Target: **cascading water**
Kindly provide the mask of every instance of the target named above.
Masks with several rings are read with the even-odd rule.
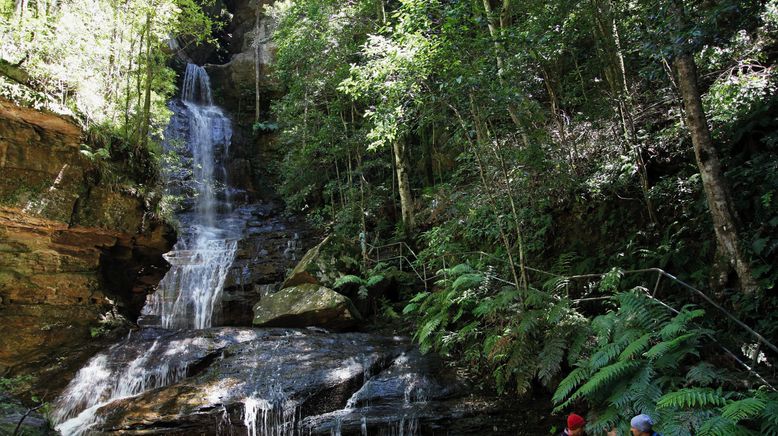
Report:
[[[164,256],[172,267],[160,283],[156,292],[149,297],[143,312],[145,325],[156,323],[165,328],[190,328],[201,329],[213,326],[213,315],[221,300],[221,294],[229,268],[234,259],[242,228],[242,222],[222,216],[217,227],[217,216],[231,210],[228,196],[217,197],[219,181],[218,177],[225,174],[223,164],[217,167],[217,163],[224,162],[223,156],[227,153],[232,134],[230,122],[221,109],[213,105],[209,77],[202,67],[188,64],[183,86],[182,99],[188,113],[189,127],[187,142],[192,155],[192,177],[191,182],[195,199],[194,212],[179,217],[182,227],[182,234],[173,250]]]
[[[148,297],[140,323],[147,327],[162,327],[166,329],[201,329],[213,326],[215,312],[220,306],[222,292],[229,268],[233,262],[245,223],[232,209],[226,189],[220,189],[226,176],[223,164],[232,136],[231,124],[221,109],[213,105],[209,77],[202,67],[191,64],[187,67],[182,89],[183,117],[187,123],[185,138],[165,138],[184,140],[192,157],[186,160],[192,175],[184,177],[181,182],[194,201],[190,210],[177,214],[181,227],[178,241],[171,252],[164,255],[172,267],[160,283],[156,292]],[[145,331],[147,341],[121,343],[94,357],[73,379],[57,402],[54,418],[58,430],[67,435],[88,434],[99,421],[98,409],[116,400],[137,395],[148,390],[168,385],[184,378],[191,360],[180,357],[193,344],[170,342],[161,347],[155,338],[165,332],[151,329]],[[176,177],[168,173],[169,180]]]

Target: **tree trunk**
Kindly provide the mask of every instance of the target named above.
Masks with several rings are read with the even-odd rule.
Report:
[[[493,193],[493,185],[487,181],[483,164],[478,148],[483,139],[481,129],[476,125],[476,143],[469,137],[467,133],[469,129],[464,119],[459,112],[454,106],[449,105],[454,112],[459,121],[476,160],[483,188],[487,195],[487,201],[495,216],[497,226],[501,241],[506,251],[508,257],[509,267],[517,289],[522,289],[513,257],[511,247],[506,234],[501,223],[500,216]],[[520,301],[523,306],[523,297],[520,296]]]
[[[498,21],[494,15],[490,0],[483,0],[483,4],[487,19],[488,28],[494,45],[498,79],[502,88],[508,88],[504,76],[504,62],[502,57],[503,49],[499,39],[500,38],[499,31],[503,30],[503,26],[508,26],[509,14],[510,0],[504,0]],[[511,119],[516,127],[521,127],[521,122],[516,108],[512,103],[508,103],[507,110]],[[498,24],[500,27],[498,32]]]
[[[393,144],[395,167],[397,178],[397,184],[399,192],[402,218],[403,223],[406,235],[410,235],[413,232],[415,225],[413,213],[413,201],[410,187],[409,176],[409,165],[406,148],[404,140],[398,138]]]
[[[146,73],[144,94],[144,103],[143,105],[140,134],[140,143],[144,149],[148,144],[150,118],[151,104],[151,94],[153,74],[152,45],[151,34],[152,16],[150,12],[147,16],[147,32],[146,57]]]
[[[643,154],[643,149],[637,137],[633,116],[634,106],[627,82],[627,78],[624,57],[618,27],[611,0],[594,0],[596,29],[603,44],[606,57],[605,75],[613,94],[615,110],[619,117],[622,125],[622,135],[629,150],[634,156],[644,200],[651,222],[655,224],[659,221],[649,194],[650,186],[648,179],[646,164]]]
[[[500,166],[504,179],[505,186],[511,208],[519,254],[519,265],[520,273],[517,277],[515,270],[514,262],[509,245],[508,252],[509,259],[517,285],[522,289],[527,289],[528,281],[526,270],[521,222],[519,218],[507,168],[502,155],[502,151],[499,141],[491,139],[492,135],[482,119],[472,93],[470,95],[470,110],[472,115],[476,130],[477,139],[481,146],[489,144],[495,144],[491,148]],[[476,149],[477,162],[483,178],[482,161]],[[495,200],[495,214],[498,215]]]
[[[258,3],[257,9],[255,12],[255,25],[254,32],[255,32],[253,44],[254,44],[255,72],[255,123],[260,123],[260,117],[261,106],[260,87],[261,63],[261,41],[259,40],[260,34],[260,7]]]
[[[734,209],[717,151],[714,146],[703,107],[697,81],[696,65],[692,53],[684,46],[676,47],[675,63],[678,79],[678,85],[683,101],[686,117],[687,126],[691,136],[697,164],[699,169],[719,248],[737,273],[742,290],[746,294],[752,293],[756,287],[748,260],[744,256],[738,236]],[[673,3],[674,13],[679,21],[679,30],[684,29],[683,4],[676,0]]]
[[[28,0],[16,0],[15,3],[15,15],[19,20],[23,19],[27,9],[28,5]]]

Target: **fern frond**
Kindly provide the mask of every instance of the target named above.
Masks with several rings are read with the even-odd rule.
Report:
[[[370,287],[376,286],[376,285],[385,280],[385,276],[382,274],[377,274],[369,277],[365,283],[365,286]]]
[[[336,280],[332,287],[339,288],[345,285],[350,284],[358,285],[360,286],[364,285],[363,279],[355,275],[345,275]]]
[[[731,420],[721,416],[713,416],[706,420],[699,428],[697,434],[700,436],[751,436],[753,433],[738,425]]]
[[[545,386],[549,386],[554,376],[559,373],[566,346],[566,342],[563,338],[557,337],[553,337],[546,340],[542,349],[538,356],[537,364],[538,368],[538,376],[541,382]]]
[[[454,281],[451,287],[455,291],[460,291],[477,288],[484,280],[484,275],[477,273],[468,273],[460,276]]]
[[[590,380],[585,383],[573,396],[577,397],[582,395],[587,396],[602,389],[619,378],[642,365],[642,362],[632,361],[625,361],[623,362],[617,362],[602,368],[593,375]]]
[[[723,417],[731,420],[736,423],[742,420],[752,418],[760,415],[765,408],[766,404],[764,400],[756,397],[751,397],[744,399],[733,401],[728,404],[723,408],[721,413]]]
[[[611,312],[606,314],[595,317],[591,324],[591,326],[596,335],[599,339],[601,343],[605,343],[610,341],[615,322],[615,313]]]
[[[458,264],[453,267],[442,269],[437,272],[437,275],[445,275],[454,277],[458,277],[464,274],[472,273],[474,272],[473,268],[466,264]]]
[[[418,334],[418,342],[425,342],[432,332],[442,324],[444,317],[442,316],[436,316],[429,320],[419,329]]]
[[[592,355],[588,363],[589,367],[593,370],[596,370],[612,362],[622,351],[622,345],[617,343],[609,343],[602,347]]]
[[[573,328],[570,333],[572,336],[568,351],[568,363],[571,365],[579,359],[584,348],[591,338],[591,333],[587,325],[583,325],[578,328]]]
[[[651,337],[651,333],[647,333],[637,339],[628,344],[621,353],[618,358],[619,361],[622,361],[630,359],[640,353],[648,347]]]
[[[688,333],[668,341],[664,341],[659,343],[655,345],[645,353],[646,357],[650,359],[656,359],[676,349],[686,341],[697,336],[697,332],[691,332],[693,333]]]
[[[411,303],[419,303],[426,299],[430,294],[431,293],[424,291],[426,292],[420,292],[409,301]]]
[[[678,314],[667,324],[660,330],[659,335],[663,340],[668,340],[677,336],[683,332],[688,330],[688,323],[697,318],[704,316],[705,311],[701,309],[690,311],[682,311]]]
[[[590,372],[587,367],[577,367],[566,376],[559,384],[551,399],[554,404],[560,404],[572,392],[587,379],[589,378]],[[558,407],[554,412],[558,411]]]
[[[566,277],[558,276],[553,276],[542,284],[543,289],[550,293],[557,294],[566,287],[570,283],[570,279]]]
[[[724,376],[720,370],[708,362],[702,362],[690,368],[686,375],[687,382],[689,382],[698,384],[703,387],[711,385],[715,381],[720,379]]]
[[[657,402],[657,408],[666,408],[670,407],[682,409],[687,408],[721,407],[727,402],[720,390],[715,390],[708,388],[686,388],[680,390],[668,393],[662,396]]]

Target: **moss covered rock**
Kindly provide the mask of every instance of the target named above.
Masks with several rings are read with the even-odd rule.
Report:
[[[329,236],[307,252],[284,281],[282,288],[290,287],[306,283],[333,286],[337,279],[346,274],[358,273],[358,258],[359,254],[354,246],[345,239]]]
[[[353,327],[361,318],[350,299],[326,287],[315,284],[306,283],[286,288],[274,294],[266,296],[254,306],[254,317],[253,324],[257,326],[292,327],[300,327],[315,326],[339,330]]]

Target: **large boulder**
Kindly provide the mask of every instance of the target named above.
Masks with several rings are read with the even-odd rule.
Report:
[[[361,318],[350,299],[330,289],[320,285],[307,283],[287,288],[263,298],[254,307],[254,316],[253,325],[258,326],[265,326],[300,327],[315,326],[334,329],[344,329],[352,326]]]

